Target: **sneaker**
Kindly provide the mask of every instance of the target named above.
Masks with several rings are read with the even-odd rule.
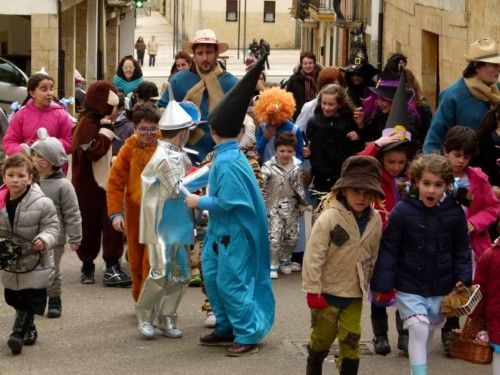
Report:
[[[278,277],[278,271],[273,269],[271,269],[270,274],[270,278],[273,279],[278,279],[279,275]]]
[[[214,328],[216,325],[216,318],[213,312],[212,311],[208,311],[204,323],[205,327],[210,328]]]
[[[106,286],[131,287],[132,282],[131,278],[122,271],[120,265],[117,264],[105,269],[105,272],[103,276],[103,284]]]
[[[287,275],[291,274],[292,271],[290,262],[285,262],[281,264],[280,263],[279,270],[280,272]]]
[[[163,336],[167,337],[168,338],[182,338],[183,334],[184,333],[180,330],[176,328],[169,328],[163,329],[159,328],[159,330]]]
[[[153,339],[155,335],[155,329],[153,325],[147,322],[142,322],[138,323],[138,330],[142,338],[146,340]]]
[[[222,337],[218,336],[213,332],[200,337],[200,345],[207,346],[229,346],[233,345],[234,336],[228,337]]]
[[[47,317],[50,318],[59,318],[61,315],[62,306],[61,305],[61,298],[59,297],[49,297],[48,302],[48,308]]]
[[[302,270],[301,264],[297,262],[291,262],[291,271],[296,272],[298,272]]]
[[[200,287],[202,284],[202,279],[200,274],[194,274],[191,279],[188,285],[190,287]]]
[[[87,267],[84,265],[81,270],[82,273],[80,277],[80,282],[83,284],[95,284],[95,280],[94,275],[95,265],[94,267],[93,263],[91,267]]]
[[[258,346],[254,344],[248,345],[240,344],[235,342],[228,350],[226,354],[226,356],[233,357],[240,357],[247,356],[251,354],[257,353],[259,350]]]

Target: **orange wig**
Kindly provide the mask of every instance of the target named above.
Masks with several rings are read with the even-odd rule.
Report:
[[[295,99],[291,93],[277,87],[273,87],[265,90],[260,94],[254,109],[254,113],[255,117],[259,122],[268,124],[269,125],[278,125],[285,122],[293,116],[296,106]]]

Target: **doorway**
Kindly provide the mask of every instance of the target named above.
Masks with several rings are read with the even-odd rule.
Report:
[[[438,97],[440,89],[439,58],[439,35],[426,31],[422,31],[422,38],[421,51],[422,59],[421,63],[422,79],[422,86],[423,94],[427,99],[433,111],[436,109],[438,102]]]

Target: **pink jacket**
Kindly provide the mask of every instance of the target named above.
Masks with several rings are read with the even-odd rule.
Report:
[[[467,173],[470,185],[469,189],[472,199],[472,204],[467,210],[467,220],[475,227],[474,231],[470,233],[470,243],[477,259],[491,244],[491,240],[488,231],[489,226],[495,222],[498,216],[500,209],[500,202],[495,196],[489,183],[487,175],[479,168],[467,167],[466,173]]]
[[[37,134],[38,128],[45,127],[49,135],[60,140],[67,154],[71,153],[73,124],[68,114],[60,104],[52,103],[49,107],[40,109],[35,106],[31,98],[27,104],[16,112],[10,122],[3,140],[3,146],[6,155],[11,155],[21,151],[20,143],[25,143],[30,145],[38,139]]]

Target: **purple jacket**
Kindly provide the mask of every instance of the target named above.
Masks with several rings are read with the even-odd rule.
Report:
[[[467,167],[466,171],[470,185],[469,189],[472,199],[472,204],[467,210],[467,221],[471,223],[474,227],[474,231],[470,233],[470,240],[471,246],[477,259],[491,245],[491,241],[488,230],[489,226],[495,222],[500,211],[500,202],[495,196],[489,183],[487,175],[479,168]]]
[[[37,132],[38,128],[42,127],[46,128],[49,135],[60,140],[67,154],[71,153],[73,124],[68,114],[62,105],[53,102],[49,107],[40,109],[35,106],[31,98],[27,104],[18,110],[14,115],[10,122],[3,140],[4,151],[7,156],[21,151],[20,143],[26,143],[30,145],[38,139]]]

